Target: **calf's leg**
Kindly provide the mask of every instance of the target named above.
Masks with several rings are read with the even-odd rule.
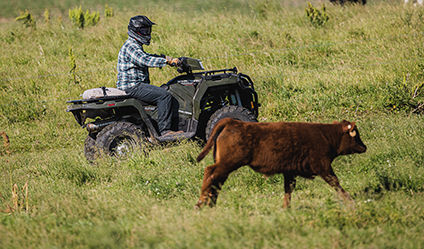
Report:
[[[290,204],[291,198],[291,194],[293,191],[295,187],[296,183],[295,177],[292,175],[288,174],[284,174],[284,186],[285,192],[283,204],[283,208],[288,208]]]
[[[329,185],[333,187],[342,198],[345,202],[352,201],[352,199],[349,194],[349,193],[344,190],[341,186],[337,177],[333,171],[331,169],[331,171],[329,174],[320,176],[329,184]]]
[[[209,166],[205,169],[204,174],[203,182],[199,199],[196,205],[196,208],[200,208],[206,204],[212,207],[216,204],[219,192],[222,186],[228,177],[228,175],[234,170],[229,170],[224,166],[219,164],[218,162],[213,165]]]

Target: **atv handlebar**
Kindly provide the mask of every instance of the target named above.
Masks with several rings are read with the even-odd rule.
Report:
[[[177,71],[180,73],[186,73],[191,74],[193,70],[204,70],[204,68],[201,61],[200,60],[188,57],[181,57],[179,58],[180,62],[177,66]]]

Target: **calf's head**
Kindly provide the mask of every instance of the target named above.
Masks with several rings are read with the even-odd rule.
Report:
[[[345,120],[343,120],[340,124],[342,128],[342,132],[341,141],[338,150],[338,154],[340,155],[344,155],[356,153],[363,153],[365,152],[367,148],[360,138],[360,135],[358,130],[355,124],[355,122],[349,122]]]

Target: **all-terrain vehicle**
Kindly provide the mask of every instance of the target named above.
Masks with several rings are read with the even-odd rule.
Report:
[[[229,117],[245,121],[257,121],[259,102],[251,78],[247,75],[237,72],[237,68],[208,71],[192,72],[196,70],[204,70],[200,60],[186,57],[180,57],[181,64],[176,68],[181,74],[162,86],[173,96],[178,103],[178,118],[174,120],[174,127],[185,132],[174,136],[166,137],[160,137],[157,124],[157,109],[154,105],[140,101],[131,97],[119,89],[102,87],[88,90],[83,93],[83,99],[68,101],[69,105],[67,111],[72,112],[78,124],[87,129],[88,133],[85,143],[84,151],[87,159],[91,161],[96,159],[102,152],[110,155],[121,156],[136,148],[146,148],[153,144],[159,144],[184,139],[198,138],[202,140],[207,140],[215,124],[222,118]]]

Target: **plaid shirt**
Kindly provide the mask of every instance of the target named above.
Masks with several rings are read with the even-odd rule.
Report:
[[[148,67],[162,67],[166,65],[166,59],[161,57],[156,56],[145,52],[141,44],[134,39],[129,37],[120,50],[118,57],[117,72],[118,70],[117,81],[117,88],[124,90],[132,87],[136,85],[141,82],[148,84],[150,83]]]

